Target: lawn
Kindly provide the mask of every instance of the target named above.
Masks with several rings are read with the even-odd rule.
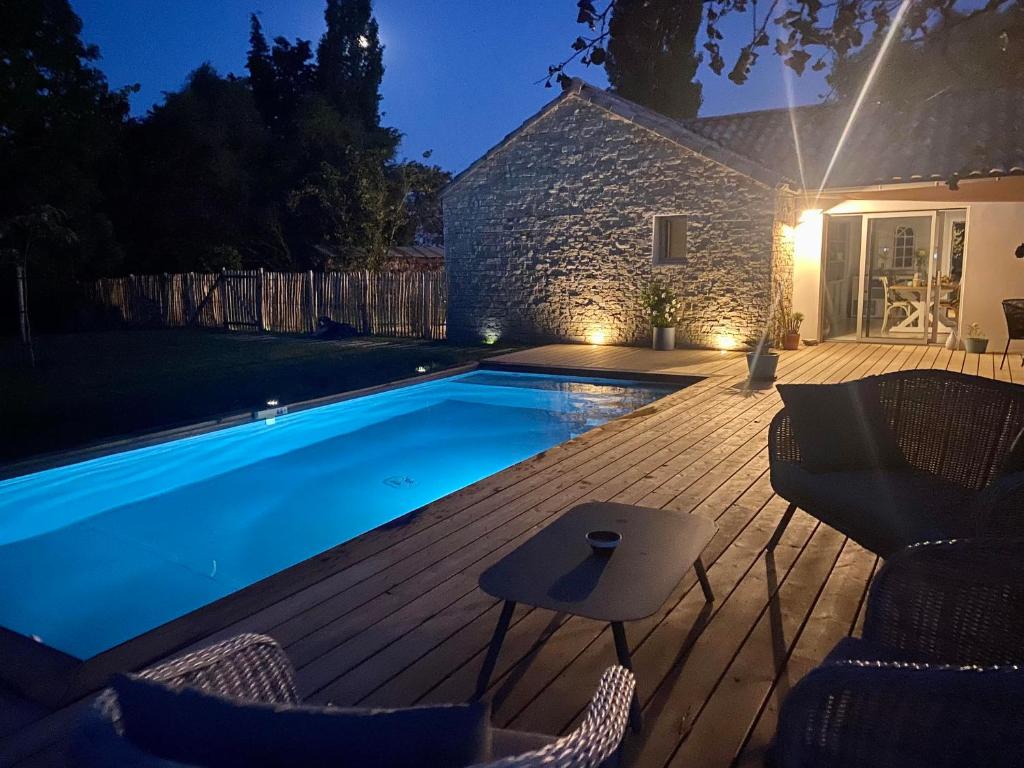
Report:
[[[445,342],[375,339],[324,341],[297,337],[248,335],[176,329],[45,335],[37,338],[37,368],[28,368],[16,341],[10,338],[0,339],[0,461],[15,460],[42,452],[79,447],[120,436],[162,429],[263,407],[269,398],[289,403],[375,385],[416,375],[419,366],[435,371],[468,362],[502,351],[492,346],[458,346]]]

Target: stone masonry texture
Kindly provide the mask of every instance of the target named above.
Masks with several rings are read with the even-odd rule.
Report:
[[[722,334],[740,343],[760,334],[768,325],[772,306],[787,305],[792,283],[791,208],[785,195],[585,100],[566,97],[455,183],[444,198],[445,259],[449,278],[448,333],[451,339],[471,340],[489,337],[528,342],[586,341],[599,331],[608,343],[650,344],[650,325],[639,305],[640,292],[653,277],[663,279],[677,291],[685,310],[677,334],[678,345],[715,346]],[[685,264],[653,265],[653,217],[657,214],[686,214],[688,246]]]

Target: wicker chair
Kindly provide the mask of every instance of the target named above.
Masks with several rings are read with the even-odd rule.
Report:
[[[1007,329],[1008,337],[1000,365],[1001,370],[1004,365],[1008,354],[1011,341],[1016,340],[1024,340],[1024,299],[1005,299],[1002,303]],[[1024,366],[1024,355],[1022,355],[1022,366]]]
[[[886,563],[872,585],[862,640],[844,639],[823,663],[795,686],[782,706],[771,762],[779,768],[828,768],[898,766],[902,768],[940,768],[969,765],[1024,766],[1024,576],[1024,540],[989,540],[979,539],[918,544],[899,553]]]
[[[774,550],[797,507],[835,528],[872,551],[885,557],[906,545],[922,541],[992,534],[1024,535],[1024,472],[1006,472],[1007,461],[1024,424],[1024,386],[939,370],[911,370],[871,377],[877,382],[883,411],[907,463],[904,470],[881,472],[873,470],[813,473],[802,467],[800,453],[785,408],[774,417],[769,430],[770,479],[775,492],[790,503],[767,547]]]
[[[614,760],[628,720],[635,684],[632,673],[616,665],[605,671],[583,721],[575,731],[561,738],[497,729],[491,729],[494,752],[499,758],[486,764],[486,768],[590,768],[608,764]],[[272,638],[251,634],[244,634],[145,670],[140,676],[174,685],[189,685],[207,691],[251,701],[284,705],[301,705],[294,681],[294,671],[288,658]],[[174,764],[143,753],[122,737],[117,697],[110,688],[98,696],[79,729],[74,745],[76,765],[157,767],[166,768]]]

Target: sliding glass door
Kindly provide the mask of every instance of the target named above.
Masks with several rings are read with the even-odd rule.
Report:
[[[862,221],[857,328],[857,339],[866,340],[903,341],[926,343],[933,334],[933,325],[937,317],[933,303],[937,299],[935,246],[935,211],[922,213],[872,214],[861,217]]]
[[[825,254],[822,278],[822,339],[856,340],[857,335],[859,304],[862,222],[863,217],[859,215],[828,216],[826,223]]]

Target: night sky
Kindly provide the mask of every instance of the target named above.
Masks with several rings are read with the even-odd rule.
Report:
[[[386,70],[382,88],[385,122],[405,133],[400,154],[416,160],[424,150],[433,149],[432,161],[453,172],[464,168],[558,93],[533,83],[545,74],[547,65],[565,57],[570,43],[583,28],[575,24],[575,0],[376,0],[374,8],[381,30]],[[133,114],[141,115],[167,91],[179,88],[189,72],[207,60],[222,73],[244,73],[251,10],[259,12],[268,39],[279,35],[319,40],[323,30],[323,0],[106,0],[70,0],[84,22],[83,39],[100,47],[102,58],[99,64],[114,87],[138,82],[142,89],[132,98]],[[704,85],[703,116],[787,105],[787,86],[780,59],[765,52],[747,83],[740,87],[702,67],[698,76]],[[792,80],[794,104],[814,103],[826,89],[822,76],[810,73]],[[577,66],[570,72],[596,84],[607,85],[602,68]],[[750,17],[733,21],[737,41],[750,30]]]

